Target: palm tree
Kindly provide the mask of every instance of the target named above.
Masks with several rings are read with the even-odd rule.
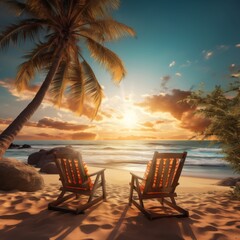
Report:
[[[16,43],[29,38],[35,40],[35,47],[25,56],[26,60],[19,67],[16,78],[16,86],[19,91],[24,90],[34,78],[35,74],[40,71],[47,71],[46,77],[37,93],[33,99],[29,104],[5,130],[0,134],[0,159],[16,136],[40,105],[44,98],[45,94],[49,91],[55,104],[61,105],[63,94],[77,106],[77,112],[81,114],[85,100],[94,102],[96,114],[101,102],[103,95],[103,91],[92,69],[86,60],[83,55],[83,44],[87,46],[91,57],[93,58],[108,70],[112,76],[112,79],[118,84],[125,75],[126,71],[122,61],[116,54],[104,46],[104,43],[118,39],[127,36],[135,36],[134,29],[114,20],[111,16],[111,12],[119,8],[119,0],[36,0],[16,1],[0,0],[1,2],[6,4],[12,8],[21,18],[17,23],[8,27],[1,33],[0,40],[0,48],[7,48],[10,43]]]

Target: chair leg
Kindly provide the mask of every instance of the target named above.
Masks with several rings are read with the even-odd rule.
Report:
[[[130,185],[130,189],[129,202],[129,206],[133,205],[132,204],[133,190],[134,183],[134,179],[132,175],[132,179]]]
[[[102,187],[103,197],[104,201],[108,200],[106,198],[107,195],[106,192],[105,177],[105,176],[104,171],[101,175]]]
[[[170,197],[171,200],[174,205],[177,205],[175,200],[174,197]]]
[[[132,200],[132,202],[145,216],[150,220],[152,220],[153,219],[151,213],[144,208],[142,200],[140,202],[140,198],[139,200],[140,204],[138,203],[134,200]]]
[[[162,203],[160,204],[164,206],[164,198],[159,198],[159,202]]]
[[[62,191],[58,198],[54,201],[53,201],[48,204],[48,209],[51,210],[60,210],[60,212],[62,208],[64,212],[65,211],[67,210],[64,208],[58,207],[60,204],[74,197],[76,197],[76,194],[72,194],[74,193],[65,196],[64,198],[64,196],[66,192],[64,191]]]
[[[186,210],[177,205],[175,200],[174,197],[170,197],[170,198],[172,202],[170,202],[166,200],[164,200],[165,203],[171,207],[176,210],[181,214],[176,216],[180,217],[187,217],[189,216],[189,212]]]

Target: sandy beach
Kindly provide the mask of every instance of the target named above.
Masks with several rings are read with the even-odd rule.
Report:
[[[191,217],[187,218],[164,218],[150,221],[133,206],[128,206],[129,187],[130,175],[128,171],[108,169],[105,172],[106,177],[107,195],[107,202],[102,202],[85,211],[85,214],[75,215],[67,213],[63,213],[47,210],[47,204],[58,196],[60,183],[58,179],[58,175],[43,175],[45,182],[45,189],[35,192],[21,192],[17,191],[7,192],[0,191],[0,240],[27,239],[41,240],[50,239],[86,239],[103,240],[120,239],[124,240],[131,239],[171,239],[175,240],[180,239],[208,239],[235,240],[240,239],[240,221],[239,216],[240,210],[239,201],[230,200],[228,196],[229,192],[229,187],[216,186],[218,179],[211,179],[187,177],[183,176],[180,179],[180,184],[177,190],[178,195],[177,200],[178,204],[189,211]],[[147,204],[154,205],[159,203],[155,201],[151,201]],[[98,169],[90,167],[90,173]]]

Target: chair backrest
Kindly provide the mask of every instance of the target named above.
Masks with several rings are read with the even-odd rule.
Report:
[[[176,190],[175,189],[178,184],[178,182],[187,154],[187,152],[179,153],[163,153],[155,152],[152,161],[149,162],[146,170],[145,177],[145,185],[144,183],[143,193],[159,193],[157,192],[166,193],[172,193]]]
[[[55,157],[55,162],[59,171],[60,179],[64,188],[73,188],[85,190],[90,190],[92,185],[91,179],[88,176],[88,172],[86,164],[83,161],[80,153],[76,152],[68,153],[56,153],[58,152],[54,153]]]

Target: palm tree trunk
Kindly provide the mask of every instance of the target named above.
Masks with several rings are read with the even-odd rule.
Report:
[[[33,99],[27,106],[16,118],[1,134],[0,137],[0,160],[1,160],[6,151],[14,139],[23,127],[25,124],[31,117],[41,104],[54,77],[56,73],[62,58],[62,53],[64,49],[63,45],[59,43],[60,47],[58,49],[54,59],[53,58],[53,63],[44,81],[39,90]]]

